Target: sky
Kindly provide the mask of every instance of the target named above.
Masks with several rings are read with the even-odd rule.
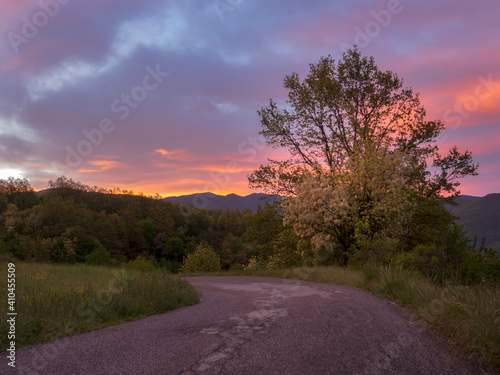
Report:
[[[336,1],[332,0],[184,0],[180,1],[158,0],[138,1],[104,0],[3,0],[0,4],[0,178],[27,178],[35,189],[44,189],[49,181],[63,175],[91,186],[112,187],[165,196],[189,194],[208,191],[218,194],[250,194],[247,176],[270,158],[287,158],[285,153],[268,148],[258,134],[261,126],[257,110],[268,104],[270,98],[282,103],[287,93],[283,86],[283,78],[296,71],[302,79],[308,72],[309,66],[328,54],[338,60],[345,49],[357,44],[363,55],[373,56],[380,69],[393,71],[420,96],[430,120],[443,119],[447,128],[437,141],[444,153],[455,144],[460,151],[470,150],[479,167],[479,176],[461,179],[461,194],[480,196],[500,191],[500,2],[496,0],[383,0]]]

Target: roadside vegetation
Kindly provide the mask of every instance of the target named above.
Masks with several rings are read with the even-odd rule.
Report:
[[[15,262],[16,298],[15,309],[17,313],[15,339],[17,348],[31,344],[47,341],[138,319],[145,316],[156,314],[198,303],[198,293],[191,285],[159,269],[153,270],[143,270],[145,264],[140,260],[126,265],[126,268],[114,268],[81,264],[70,265]],[[0,306],[0,315],[7,317],[7,292],[6,277],[0,280],[1,301]],[[8,325],[2,324],[0,328],[1,346],[8,349]],[[0,262],[0,269],[7,271],[8,262]]]

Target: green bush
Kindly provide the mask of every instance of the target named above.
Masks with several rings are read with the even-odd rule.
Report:
[[[406,269],[415,270],[435,281],[441,283],[452,280],[465,284],[471,283],[475,283],[489,280],[493,281],[500,280],[500,257],[496,254],[494,249],[481,248],[480,252],[474,251],[471,247],[463,249],[458,246],[453,249],[450,245],[444,248],[440,248],[433,244],[431,245],[418,245],[411,251],[399,254],[392,263],[394,266],[401,266]]]
[[[500,280],[500,256],[496,254],[495,249],[491,248],[489,249],[481,249],[481,252],[469,251],[464,254],[464,258],[458,270],[463,279],[472,282],[479,282],[488,280],[492,281],[496,281]]]
[[[426,276],[433,279],[448,273],[446,258],[444,252],[437,248],[435,244],[430,245],[417,245],[412,251],[399,254],[399,256],[395,259],[394,263],[396,266],[401,265],[407,269],[413,269],[417,270]]]
[[[158,263],[159,263],[159,267],[169,273],[177,273],[182,264],[181,262],[174,261],[168,260],[164,257],[162,257]]]
[[[156,267],[154,263],[150,260],[142,256],[138,256],[135,260],[125,263],[124,266],[125,268],[130,269],[139,270],[145,272],[151,272],[156,270]]]
[[[181,238],[175,237],[171,237],[166,240],[162,253],[162,256],[166,258],[167,261],[176,262],[181,262],[186,253],[185,246]]]
[[[193,254],[188,254],[179,270],[179,272],[185,273],[190,272],[216,272],[221,270],[220,258],[212,247],[205,243],[200,243]]]
[[[108,251],[103,247],[101,247],[97,249],[86,255],[85,259],[85,263],[92,265],[101,265],[114,266],[118,265],[118,261],[112,258],[112,257],[109,251]]]

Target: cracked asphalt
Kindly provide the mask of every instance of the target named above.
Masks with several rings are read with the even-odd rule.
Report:
[[[136,321],[17,350],[16,370],[9,369],[6,358],[0,366],[0,374],[60,375],[127,374],[180,374],[184,375],[207,374],[264,375],[347,374],[447,374],[453,375],[482,374],[460,356],[460,352],[430,333],[421,322],[404,313],[394,304],[355,288],[328,284],[260,277],[225,277],[186,277],[201,293],[201,302],[196,305],[149,317]]]

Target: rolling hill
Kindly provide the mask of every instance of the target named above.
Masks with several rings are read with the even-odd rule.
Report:
[[[265,198],[269,196],[267,194],[259,193],[255,193],[245,196],[241,196],[234,194],[230,194],[223,196],[207,192],[205,193],[199,193],[188,195],[168,197],[164,198],[165,201],[169,201],[173,203],[179,203],[189,205],[193,205],[194,207],[208,209],[242,209],[247,208],[256,211],[259,205],[265,205]],[[280,199],[279,197],[273,199]]]
[[[485,245],[489,247],[494,247],[500,253],[500,193],[493,193],[483,197],[461,196],[457,201],[459,205],[449,207],[450,211],[458,217],[458,223],[463,224],[464,228],[467,232],[470,239],[473,240],[475,235],[477,235],[479,246],[483,237],[486,239]]]

